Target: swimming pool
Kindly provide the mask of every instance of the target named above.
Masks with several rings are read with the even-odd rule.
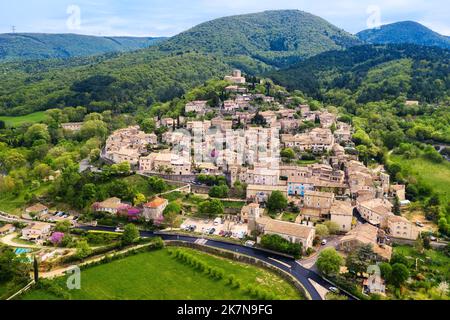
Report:
[[[20,255],[20,254],[24,254],[28,253],[32,251],[31,249],[20,248],[16,248],[18,249],[15,249],[15,254]]]

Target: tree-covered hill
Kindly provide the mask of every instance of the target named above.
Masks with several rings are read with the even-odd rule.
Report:
[[[284,10],[280,11],[267,11],[260,13],[241,15],[221,18],[201,24],[166,41],[159,46],[161,50],[171,52],[195,49],[199,51],[233,57],[238,56],[245,56],[272,66],[281,67],[289,65],[322,52],[330,50],[344,49],[361,43],[356,37],[334,26],[321,18],[299,10]]]
[[[404,21],[390,24],[384,25],[377,29],[370,29],[362,31],[357,34],[358,38],[367,43],[372,44],[402,44],[407,43],[428,46],[435,46],[447,49],[450,49],[450,38],[435,32],[419,23],[411,21]]]
[[[311,96],[321,99],[330,91],[334,90],[346,95],[351,95],[356,102],[361,103],[390,99],[395,99],[401,96],[411,99],[430,102],[448,101],[450,86],[450,51],[438,48],[412,45],[364,45],[353,47],[345,51],[331,51],[313,57],[287,69],[272,72],[267,75],[289,89],[298,89]]]
[[[146,48],[161,42],[166,38],[134,37],[101,37],[72,34],[50,34],[28,33],[15,33],[13,34],[0,34],[0,61],[29,60],[42,59],[79,57],[95,55],[113,52],[124,52]]]
[[[360,42],[357,38],[333,26],[321,18],[299,11],[290,10],[286,11],[271,11],[254,14],[222,18],[203,24],[149,48],[127,53],[117,52],[94,56],[33,61],[0,63],[0,110],[1,115],[19,115],[53,108],[82,105],[93,111],[108,109],[119,111],[128,110],[157,101],[166,101],[181,95],[187,90],[212,77],[222,77],[233,68],[239,68],[249,74],[260,74],[274,69],[280,66],[287,66],[315,54],[332,49],[340,50]],[[79,83],[91,83],[99,79],[102,85],[88,89]],[[110,77],[107,82],[105,76]]]
[[[116,112],[131,112],[140,106],[149,105],[156,101],[167,101],[182,95],[185,91],[198,85],[211,78],[224,75],[230,71],[230,66],[213,56],[199,53],[163,54],[155,50],[151,51],[140,50],[129,54],[117,54],[109,58],[99,57],[81,58],[74,60],[70,60],[71,67],[65,67],[66,60],[52,60],[28,62],[21,67],[15,68],[19,63],[0,64],[0,74],[4,75],[0,80],[0,114],[7,115],[22,115],[36,111],[69,106],[85,106],[90,111],[112,110]]]

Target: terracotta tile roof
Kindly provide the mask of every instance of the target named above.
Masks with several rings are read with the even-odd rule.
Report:
[[[2,227],[0,227],[0,233],[6,232],[15,227],[11,224],[7,224]]]
[[[166,204],[168,201],[168,200],[161,198],[157,197],[152,201],[145,204],[144,207],[151,208],[157,208],[161,206]]]
[[[302,238],[306,239],[312,234],[314,233],[315,229],[312,227],[307,226],[295,223],[287,222],[264,217],[256,220],[256,223],[264,226],[264,231],[266,232],[273,233],[282,234],[290,236],[294,236],[298,238]]]
[[[43,211],[48,209],[47,207],[39,203],[37,204],[36,204],[27,208],[26,211],[29,212],[38,212]]]

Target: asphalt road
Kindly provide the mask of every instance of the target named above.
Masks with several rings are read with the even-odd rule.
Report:
[[[207,239],[206,245],[231,251],[247,255],[261,260],[279,268],[293,275],[304,287],[308,292],[313,300],[322,300],[321,296],[310,282],[309,278],[325,288],[329,288],[331,285],[319,275],[313,271],[307,269],[298,264],[294,259],[271,253],[255,248],[251,248],[236,244],[214,240]],[[180,235],[163,233],[159,232],[141,231],[141,237],[160,237],[164,240],[176,240],[193,243],[202,237]],[[81,229],[88,230],[115,231],[115,227],[108,227],[98,226],[96,227],[80,227]],[[353,300],[353,297],[348,296],[349,300]]]

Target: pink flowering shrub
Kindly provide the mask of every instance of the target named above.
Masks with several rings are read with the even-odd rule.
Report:
[[[61,244],[62,241],[65,235],[64,233],[60,232],[54,232],[49,239],[49,240],[52,244],[57,246],[57,245]]]

